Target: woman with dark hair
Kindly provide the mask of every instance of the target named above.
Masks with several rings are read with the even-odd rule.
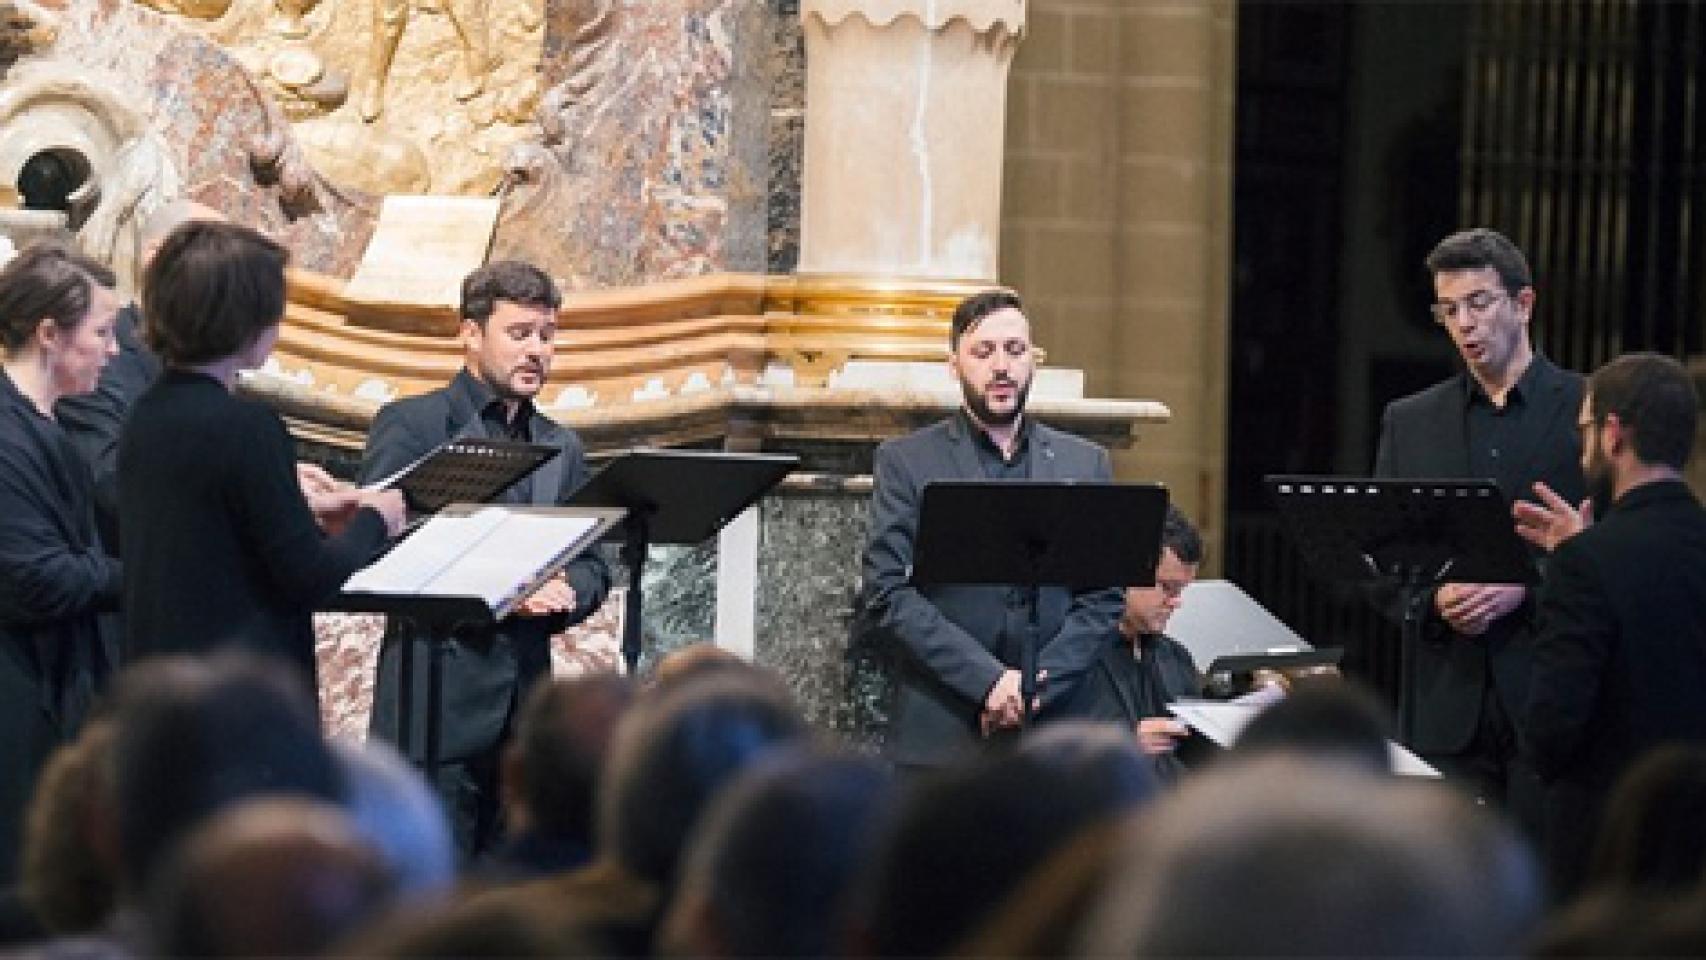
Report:
[[[114,278],[106,268],[61,244],[40,243],[25,248],[0,271],[0,510],[0,686],[0,829],[0,884],[16,876],[23,813],[39,773],[54,748],[74,737],[100,683],[114,666],[114,638],[105,637],[99,612],[117,608],[121,578],[119,564],[102,550],[95,526],[92,476],[53,416],[57,399],[94,390],[103,366],[114,352],[113,319],[119,303],[109,288]]]
[[[124,579],[127,654],[202,653],[233,647],[284,659],[315,689],[312,610],[331,599],[352,573],[372,560],[404,522],[401,493],[341,489],[321,492],[311,504],[299,482],[293,444],[280,417],[263,404],[234,395],[237,374],[263,364],[276,341],[284,311],[286,250],[259,233],[233,223],[189,222],[167,237],[144,272],[142,296],[145,336],[165,367],[158,381],[139,398],[119,441],[119,522],[127,558]]]

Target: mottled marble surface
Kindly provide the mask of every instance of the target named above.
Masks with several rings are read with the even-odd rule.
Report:
[[[771,23],[771,43],[768,60],[770,94],[768,214],[768,270],[773,273],[791,273],[798,263],[800,238],[800,188],[804,138],[805,100],[805,54],[798,0],[767,0]]]
[[[516,256],[539,262],[574,288],[614,286],[728,270],[763,270],[767,243],[769,16],[761,0],[649,0],[645,3],[611,3],[606,0],[554,0],[546,6],[548,74],[562,77],[541,102],[541,136],[527,153],[526,175],[510,186],[493,248],[494,256]],[[593,46],[577,45],[574,32],[608,15],[609,25]],[[584,50],[565,74],[561,60]]]

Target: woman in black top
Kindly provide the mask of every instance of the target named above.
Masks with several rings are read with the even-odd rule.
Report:
[[[60,244],[44,243],[27,247],[0,272],[0,474],[0,759],[0,884],[15,877],[23,814],[39,771],[54,747],[73,738],[101,681],[112,671],[114,644],[104,635],[99,611],[116,609],[120,588],[120,566],[101,549],[95,526],[92,476],[52,414],[59,397],[92,391],[107,360],[116,351],[112,322],[117,306],[110,271]]]
[[[279,416],[261,403],[233,395],[238,372],[262,365],[277,339],[285,302],[285,249],[251,229],[228,223],[190,222],[167,237],[145,272],[142,297],[145,335],[165,366],[160,378],[138,400],[119,441],[119,520],[127,559],[124,574],[127,654],[196,653],[236,646],[287,660],[312,684],[315,676],[311,612],[333,597],[349,575],[373,559],[403,522],[403,501],[397,491],[361,492],[348,488],[318,494],[312,507],[299,483],[292,442]]]

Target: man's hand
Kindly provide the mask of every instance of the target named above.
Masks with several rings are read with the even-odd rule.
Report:
[[[1435,596],[1436,609],[1443,620],[1458,634],[1474,637],[1484,634],[1491,624],[1508,615],[1519,607],[1526,596],[1526,586],[1510,584],[1448,583],[1441,586]]]
[[[540,617],[569,612],[575,608],[575,592],[563,575],[559,574],[545,581],[538,589],[520,602],[515,611],[518,616],[531,617]]]
[[[997,730],[1020,726],[1024,713],[1021,692],[1020,672],[1015,669],[1007,669],[987,693],[980,719],[981,732],[986,737]]]
[[[1155,756],[1170,754],[1175,750],[1179,741],[1188,735],[1189,729],[1180,721],[1166,717],[1152,717],[1140,720],[1136,726],[1136,732],[1139,746],[1144,755]]]
[[[339,535],[362,504],[359,492],[349,484],[338,481],[322,468],[312,463],[298,462],[296,466],[297,479],[305,500],[318,525],[329,535]]]
[[[364,507],[375,510],[381,517],[385,523],[388,536],[395,539],[402,531],[407,519],[407,510],[402,492],[396,489],[376,490],[363,490],[352,488],[350,492],[354,493],[357,497],[356,509]]]
[[[1543,482],[1535,482],[1532,487],[1542,503],[1538,504],[1519,500],[1512,507],[1517,532],[1523,539],[1548,552],[1552,552],[1563,541],[1580,532],[1592,523],[1592,501],[1585,498],[1579,506],[1573,507]]]

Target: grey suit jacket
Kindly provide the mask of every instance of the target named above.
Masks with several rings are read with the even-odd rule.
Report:
[[[1469,747],[1479,722],[1484,691],[1489,682],[1509,718],[1520,719],[1526,699],[1531,661],[1533,599],[1492,627],[1479,639],[1453,635],[1430,607],[1426,638],[1417,651],[1413,695],[1417,697],[1411,747],[1425,753],[1457,753]],[[1468,407],[1467,372],[1387,405],[1373,473],[1380,477],[1446,479],[1471,477],[1466,420]],[[1529,484],[1542,480],[1572,504],[1584,497],[1580,439],[1576,421],[1583,395],[1584,379],[1536,354],[1532,392],[1527,398],[1545,427],[1519,439],[1509,453],[1525,480],[1517,488],[1502,491],[1509,500],[1534,499]],[[1383,605],[1396,620],[1400,613],[1395,597],[1387,596]]]
[[[931,481],[984,478],[972,433],[959,415],[883,444],[876,450],[869,539],[862,560],[863,582],[856,627],[863,641],[881,643],[898,653],[898,687],[889,737],[889,751],[898,763],[941,764],[979,741],[978,716],[989,689],[1012,664],[999,658],[1004,624],[1012,623],[1007,586],[913,586],[910,577],[922,490]],[[1042,715],[1053,713],[1094,663],[1122,605],[1118,588],[1073,591],[1054,586],[1040,591],[1039,610],[1042,644],[1037,665],[1046,672]],[[1111,464],[1105,449],[1033,420],[1030,436],[1033,480],[1112,480]]]

